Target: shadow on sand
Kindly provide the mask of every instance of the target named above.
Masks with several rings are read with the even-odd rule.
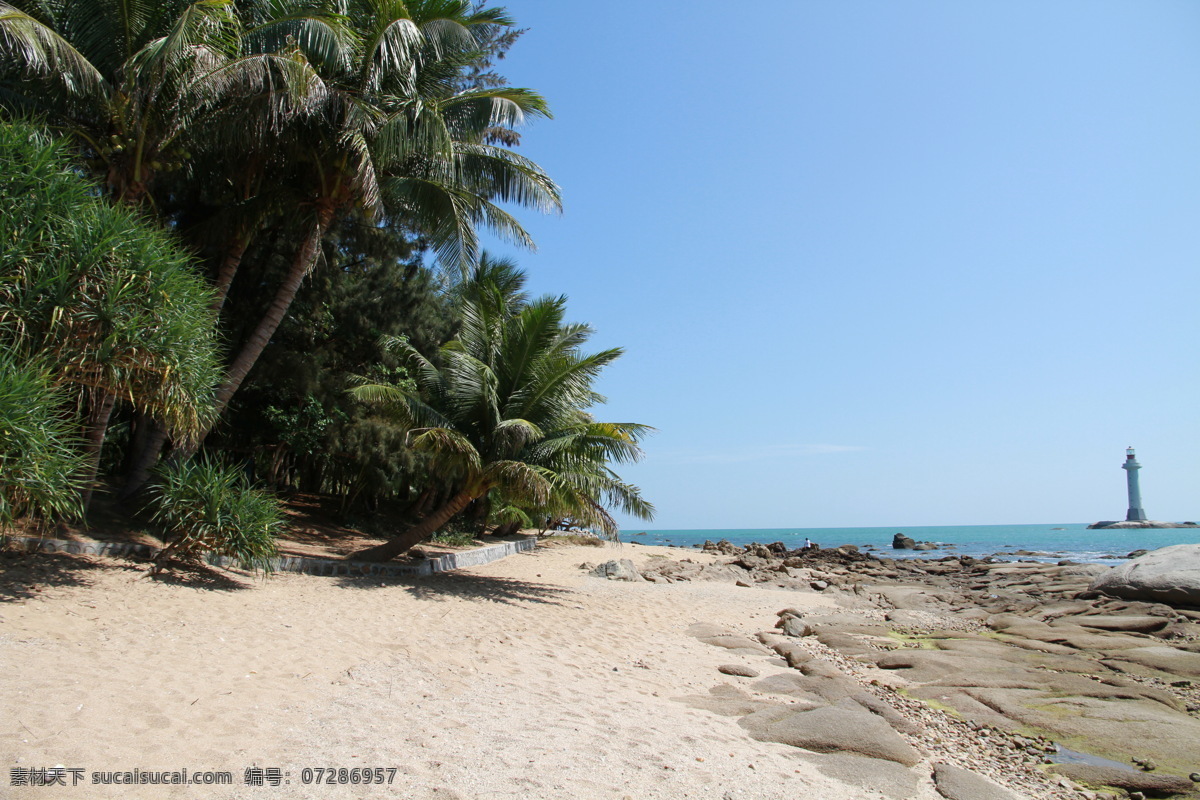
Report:
[[[367,589],[394,586],[402,586],[417,599],[436,601],[452,598],[519,605],[529,603],[535,603],[565,606],[579,604],[571,589],[549,584],[500,577],[465,574],[441,573],[434,577],[420,578],[352,576],[336,578],[338,585],[347,588]]]
[[[9,602],[37,598],[46,588],[56,587],[87,586],[93,583],[92,576],[105,572],[119,571],[142,572],[145,568],[133,562],[123,562],[115,560],[97,561],[88,557],[62,553],[28,553],[16,551],[0,551],[0,602]]]
[[[186,563],[172,562],[166,571],[148,577],[157,582],[207,591],[240,591],[254,588],[254,577],[248,573],[244,574],[234,573],[202,563]],[[266,576],[260,576],[260,580]]]

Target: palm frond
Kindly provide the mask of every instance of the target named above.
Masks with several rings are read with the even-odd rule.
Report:
[[[59,82],[68,94],[75,96],[108,95],[107,82],[97,67],[69,42],[41,21],[7,3],[0,2],[0,58],[5,67],[20,69],[30,76]]]

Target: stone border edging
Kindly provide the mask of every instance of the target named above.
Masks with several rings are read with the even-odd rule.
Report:
[[[417,564],[391,564],[297,556],[281,556],[272,560],[273,570],[321,576],[422,576],[490,563],[516,553],[533,550],[536,546],[536,537],[529,537],[471,550],[432,557]],[[125,542],[77,541],[28,537],[8,537],[8,541],[16,544],[27,552],[86,554],[116,556],[127,554],[152,559],[160,549],[147,545]],[[207,564],[226,568],[237,563],[234,559],[209,553],[204,557]]]

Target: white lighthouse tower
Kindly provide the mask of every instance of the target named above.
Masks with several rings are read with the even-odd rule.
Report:
[[[1134,449],[1131,445],[1127,450],[1127,456],[1122,468],[1127,471],[1128,500],[1129,504],[1126,521],[1146,521],[1147,517],[1142,505],[1139,484],[1138,471],[1142,467],[1136,460]]]

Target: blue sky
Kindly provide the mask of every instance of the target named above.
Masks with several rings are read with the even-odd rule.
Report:
[[[563,216],[520,215],[540,246],[536,254],[492,246],[519,259],[536,293],[567,293],[572,318],[595,326],[594,346],[627,349],[598,387],[610,398],[597,417],[654,425],[643,462],[619,468],[659,509],[654,524],[627,520],[628,529],[993,524],[1089,521],[1124,517],[1124,447],[1138,448],[1146,510],[1155,519],[1196,519],[1200,468],[1197,359],[1200,244],[1200,4],[1189,2],[768,1],[759,4],[614,2],[603,6],[535,0],[507,0],[505,5],[528,32],[501,66],[513,84],[537,89],[549,99],[556,119],[529,127],[521,149],[560,181],[567,204]]]

